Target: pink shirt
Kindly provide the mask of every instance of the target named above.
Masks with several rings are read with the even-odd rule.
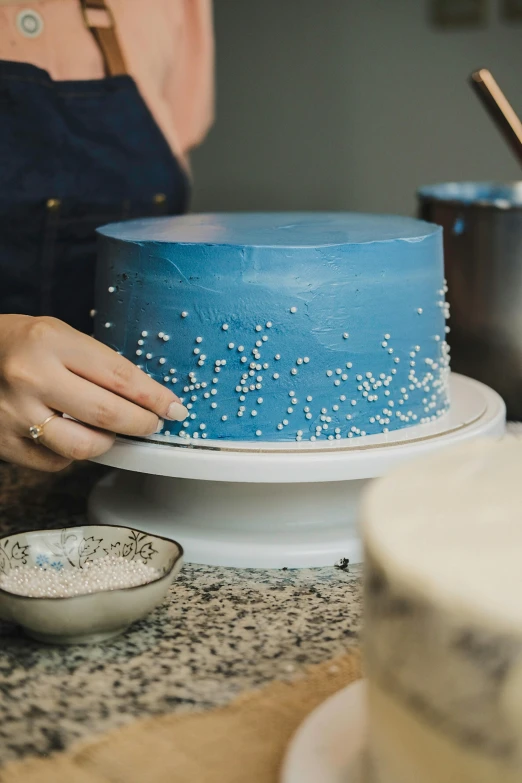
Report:
[[[213,119],[213,44],[211,0],[107,0],[114,14],[120,42],[130,75],[134,77],[142,95],[175,154],[185,163],[188,150],[201,141]],[[102,56],[92,36],[85,26],[78,0],[5,0],[0,0],[0,59],[30,63],[48,71],[54,80],[79,80],[104,78]],[[30,38],[24,34],[19,15],[28,10],[37,13],[37,34]]]

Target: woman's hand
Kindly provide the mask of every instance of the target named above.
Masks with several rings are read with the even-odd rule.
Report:
[[[85,460],[102,454],[112,446],[115,433],[138,436],[148,436],[161,428],[161,419],[184,420],[189,413],[173,392],[154,381],[130,362],[102,344],[55,319],[46,317],[36,318],[19,315],[0,315],[0,459],[41,470],[58,471],[74,460]],[[29,428],[42,423],[55,412],[66,414],[77,421],[58,416],[47,423],[37,443],[30,437]]]

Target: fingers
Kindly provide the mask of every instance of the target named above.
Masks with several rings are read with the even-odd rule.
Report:
[[[36,446],[42,446],[67,460],[67,462],[88,460],[101,455],[109,450],[113,444],[115,438],[112,434],[89,428],[77,422],[59,417],[52,420],[45,427],[43,433]]]
[[[51,451],[43,446],[21,438],[13,438],[12,441],[0,443],[0,457],[4,456],[11,462],[20,466],[47,472],[57,472],[64,469],[71,463],[71,459],[62,456]]]
[[[108,347],[85,335],[78,333],[71,329],[63,343],[60,353],[63,362],[71,372],[147,410],[152,411],[159,417],[171,420],[182,421],[188,414],[187,409],[181,405],[179,397],[170,390],[155,381],[129,361]]]
[[[152,434],[158,429],[160,422],[156,414],[114,394],[67,371],[62,371],[61,375],[45,392],[44,402],[52,409],[66,414],[79,421],[99,429],[126,435],[145,436]]]

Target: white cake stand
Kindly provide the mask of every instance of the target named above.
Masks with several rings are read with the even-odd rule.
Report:
[[[455,375],[451,379],[452,411],[435,422],[385,434],[343,441],[284,443],[189,441],[174,437],[156,436],[152,442],[119,438],[111,450],[96,461],[120,469],[100,481],[90,497],[89,512],[92,523],[125,525],[172,537],[184,546],[187,562],[226,566],[271,568],[333,565],[339,558],[348,558],[352,563],[361,561],[361,546],[356,527],[356,511],[361,492],[370,479],[380,476],[401,462],[457,443],[480,437],[501,437],[505,429],[505,405],[493,390],[471,379]]]
[[[367,737],[366,683],[360,679],[333,695],[315,709],[303,722],[291,740],[282,768],[281,783],[362,783],[361,766],[363,752]]]

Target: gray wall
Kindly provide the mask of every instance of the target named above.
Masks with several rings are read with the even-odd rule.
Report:
[[[520,176],[519,168],[466,83],[467,74],[476,67],[489,66],[516,109],[522,113],[522,26],[501,23],[494,9],[486,29],[440,32],[427,22],[427,0],[215,0],[215,23],[217,50],[217,121],[206,142],[192,157],[195,179],[194,210],[343,209],[411,213],[414,209],[414,191],[419,184],[452,179],[513,179]]]

